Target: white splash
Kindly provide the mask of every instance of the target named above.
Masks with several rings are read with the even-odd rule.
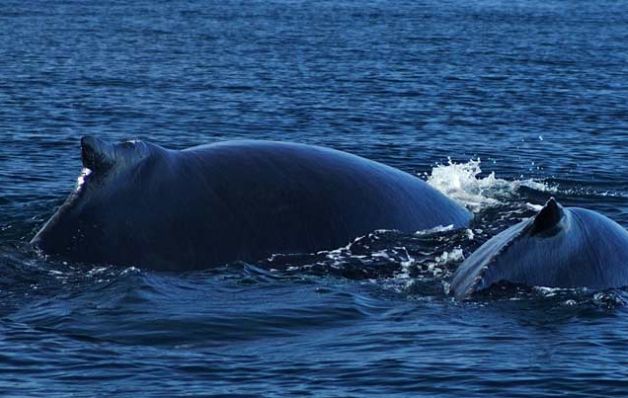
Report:
[[[535,181],[531,179],[510,181],[502,179],[496,177],[494,171],[485,177],[478,177],[482,172],[480,167],[481,159],[473,159],[466,163],[455,163],[449,159],[448,164],[438,165],[432,169],[431,173],[427,178],[428,183],[451,198],[457,201],[476,213],[488,207],[493,207],[502,204],[502,200],[507,199],[515,194],[519,188],[523,186],[540,191],[556,191],[556,187],[551,187],[544,183]]]
[[[83,168],[78,178],[77,177],[77,182],[76,191],[79,191],[85,182],[85,180],[92,172],[91,170],[87,168]]]
[[[538,211],[542,210],[543,206],[543,205],[526,202],[526,208],[528,208],[530,210],[538,212]]]
[[[437,226],[429,229],[421,230],[416,231],[414,234],[418,236],[428,235],[445,232],[452,231],[454,228],[453,224],[449,224],[451,225],[443,226]]]
[[[459,261],[464,259],[463,249],[459,248],[456,248],[449,252],[445,251],[439,256],[435,258],[437,265],[443,265],[454,262]]]

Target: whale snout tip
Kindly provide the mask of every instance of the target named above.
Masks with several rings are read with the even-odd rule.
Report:
[[[81,138],[80,142],[82,150],[84,151],[96,153],[102,151],[102,149],[108,145],[105,141],[95,136],[91,135],[86,135]]]
[[[103,170],[109,168],[114,162],[114,151],[112,146],[106,142],[92,135],[86,135],[81,138],[81,154],[83,166],[93,171]]]
[[[84,135],[86,136],[82,136],[80,141],[82,146],[90,145],[96,138],[94,136],[90,135]]]

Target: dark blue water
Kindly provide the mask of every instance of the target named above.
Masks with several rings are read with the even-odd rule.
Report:
[[[16,396],[202,395],[297,396],[628,396],[628,295],[623,291],[595,292],[542,289],[498,292],[461,304],[446,295],[448,280],[462,259],[489,237],[526,216],[553,194],[564,204],[595,209],[628,226],[628,3],[620,1],[356,1],[149,1],[126,2],[2,0],[0,12],[0,394]],[[45,261],[26,243],[73,188],[80,170],[79,138],[86,133],[116,140],[139,138],[176,148],[241,137],[321,144],[365,156],[419,175],[476,211],[476,224],[469,230],[410,234],[378,232],[330,253],[282,256],[255,264],[232,264],[204,272],[167,275],[134,268],[101,267]]]

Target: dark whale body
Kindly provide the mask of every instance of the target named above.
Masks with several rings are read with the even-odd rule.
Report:
[[[450,290],[459,299],[467,298],[474,293],[486,289],[499,282],[508,282],[522,285],[567,288],[583,287],[598,290],[628,286],[628,232],[614,221],[596,212],[580,208],[564,208],[551,198],[536,217],[520,222],[497,235],[485,243],[460,265],[454,275]]]
[[[306,253],[336,248],[377,229],[393,229],[408,232],[444,225],[467,226],[472,217],[469,212],[418,178],[388,166],[340,151],[299,144],[251,140],[217,143],[178,151],[139,141],[111,145],[91,136],[82,139],[83,181],[32,240],[44,253],[81,262],[144,266],[164,270],[191,270],[237,261],[254,261],[279,253]]]

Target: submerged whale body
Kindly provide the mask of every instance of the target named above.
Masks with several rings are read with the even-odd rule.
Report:
[[[444,225],[467,226],[472,217],[469,212],[418,178],[388,166],[340,151],[301,144],[248,140],[223,142],[180,150],[169,150],[143,141],[131,141],[113,145],[93,137],[84,137],[81,142],[84,169],[77,188],[31,241],[44,253],[80,262],[146,266],[154,269],[171,270],[197,269],[237,261],[256,261],[280,253],[307,253],[340,247],[355,238],[378,229],[393,229],[408,232]]]
[[[535,217],[521,222],[500,233],[485,243],[460,265],[454,275],[450,290],[458,298],[462,299],[500,282],[508,282],[522,285],[567,288],[583,287],[598,290],[628,286],[628,232],[614,221],[596,212],[580,208],[563,208],[552,197]]]

